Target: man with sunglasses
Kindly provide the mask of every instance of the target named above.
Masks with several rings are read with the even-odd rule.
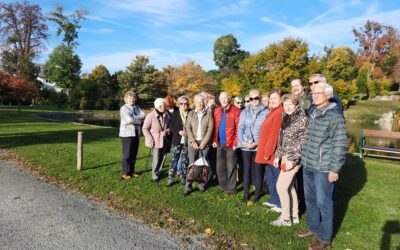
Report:
[[[238,109],[242,110],[244,107],[244,101],[240,96],[236,96],[233,101],[233,103]]]
[[[309,83],[311,92],[313,92],[314,85],[318,84],[319,83],[327,83],[327,81],[324,75],[320,74],[313,74],[309,79]],[[339,97],[336,95],[332,93],[328,100],[331,103],[336,103],[335,109],[343,113],[343,106],[341,101]],[[312,103],[310,107],[307,111],[308,118],[313,113],[316,108],[316,105],[312,102]],[[310,97],[311,102],[312,100],[311,94]]]

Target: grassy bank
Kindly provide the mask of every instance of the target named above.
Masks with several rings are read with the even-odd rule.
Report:
[[[20,113],[9,110],[0,110],[0,148],[14,150],[19,157],[25,160],[35,169],[84,193],[90,194],[109,203],[111,207],[115,207],[158,227],[165,227],[177,232],[188,234],[203,233],[205,229],[209,228],[215,231],[214,236],[208,239],[215,247],[228,248],[232,246],[245,248],[252,246],[258,249],[304,249],[311,240],[299,240],[294,234],[306,228],[305,216],[303,214],[300,224],[289,228],[278,228],[268,225],[273,220],[278,216],[261,205],[269,196],[265,196],[255,205],[249,208],[241,202],[242,192],[236,197],[227,196],[218,192],[214,185],[204,193],[195,192],[186,198],[181,195],[183,187],[177,184],[170,188],[165,187],[168,164],[167,163],[161,183],[158,187],[151,183],[151,174],[147,171],[143,184],[140,177],[129,181],[119,181],[121,148],[117,129],[107,128],[99,128],[47,121],[32,116],[32,112],[24,111]],[[400,216],[399,181],[400,173],[399,162],[384,160],[368,159],[364,162],[353,156],[349,155],[338,186],[338,196],[336,226],[338,230],[335,237],[333,249],[388,249],[400,246],[399,224]],[[76,131],[84,131],[84,170],[80,172],[76,171]],[[148,151],[141,140],[136,171],[144,172]]]
[[[356,121],[372,122],[379,119],[381,115],[387,112],[391,111],[400,110],[399,102],[393,101],[378,101],[366,100],[364,101],[357,101],[356,105],[351,106],[344,112],[346,119],[350,119]]]

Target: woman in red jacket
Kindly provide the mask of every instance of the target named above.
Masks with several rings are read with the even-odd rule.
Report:
[[[270,111],[266,118],[261,126],[260,131],[258,147],[256,156],[255,161],[259,164],[265,165],[265,173],[267,177],[270,196],[270,198],[266,203],[262,203],[272,208],[272,210],[277,212],[281,212],[281,206],[278,194],[276,188],[276,183],[280,172],[279,168],[274,167],[274,157],[277,146],[279,135],[280,130],[282,122],[282,118],[283,108],[281,102],[282,91],[279,89],[273,89],[269,95],[269,105]]]

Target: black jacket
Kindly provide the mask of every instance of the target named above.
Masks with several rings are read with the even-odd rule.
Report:
[[[172,144],[175,145],[179,145],[181,141],[181,135],[179,135],[179,131],[185,130],[184,129],[184,125],[182,122],[182,121],[179,110],[172,112],[172,117],[170,125],[170,129],[172,137]],[[191,110],[188,110],[188,114],[189,112]]]

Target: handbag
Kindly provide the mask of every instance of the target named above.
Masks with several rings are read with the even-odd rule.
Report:
[[[193,163],[189,166],[189,170],[187,178],[188,181],[191,182],[207,183],[209,180],[209,165],[205,157],[203,155],[201,150],[200,152],[200,157]]]

